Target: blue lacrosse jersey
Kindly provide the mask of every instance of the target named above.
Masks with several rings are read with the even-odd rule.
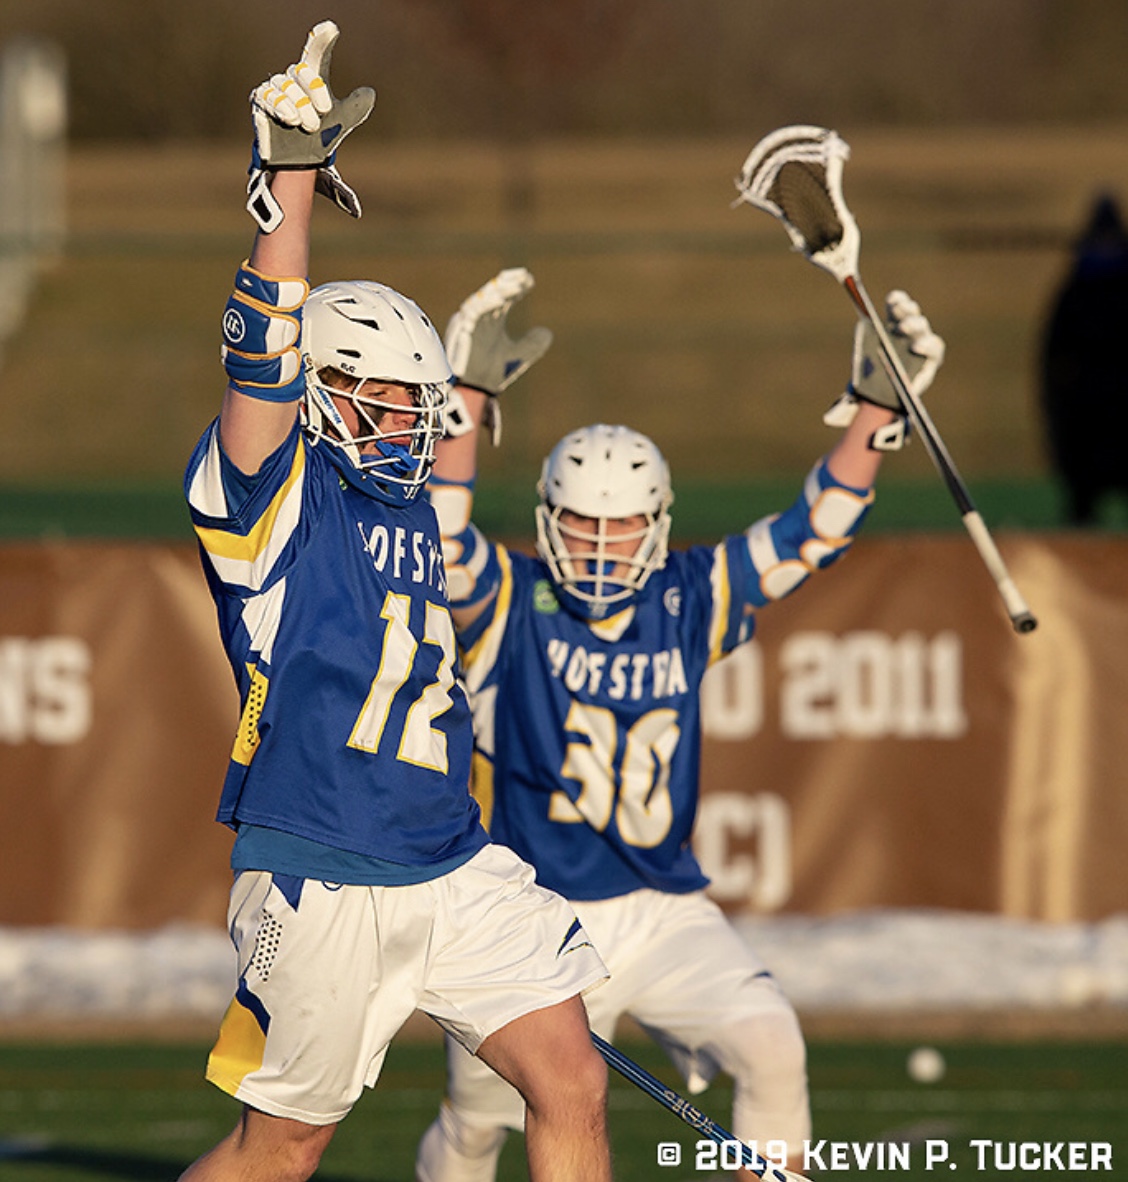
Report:
[[[437,524],[427,500],[392,506],[365,492],[364,481],[331,447],[312,445],[296,428],[253,478],[240,474],[222,452],[215,422],[197,444],[186,471],[185,489],[225,647],[238,686],[242,711],[216,818],[231,827],[260,826],[369,858],[427,871],[473,855],[488,842],[469,788],[472,741],[469,708],[459,675]]]
[[[811,468],[793,505],[712,546],[673,551],[627,608],[606,619],[591,622],[565,605],[543,561],[487,543],[480,535],[452,539],[461,560],[468,546],[473,559],[458,568],[470,581],[454,607],[486,603],[481,615],[461,631],[466,684],[471,694],[476,744],[474,785],[492,836],[533,864],[542,883],[573,900],[609,899],[644,887],[678,894],[708,885],[689,846],[697,809],[701,737],[700,684],[708,667],[754,634],[756,611],[790,594],[846,553],[874,500],[873,490],[842,484],[824,459]]]
[[[751,636],[755,622],[750,604],[759,597],[744,537],[670,553],[666,567],[653,573],[633,606],[606,620],[592,623],[572,613],[557,597],[547,568],[540,560],[495,545],[501,580],[493,603],[462,637],[467,684],[472,692],[478,748],[475,787],[493,839],[507,845],[537,868],[538,881],[571,900],[612,898],[643,887],[681,894],[708,884],[689,845],[697,809],[701,736],[699,685],[710,664]]]

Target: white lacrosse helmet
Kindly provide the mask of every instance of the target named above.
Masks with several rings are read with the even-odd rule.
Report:
[[[360,473],[373,476],[379,495],[395,503],[410,501],[427,481],[443,429],[443,414],[453,379],[442,341],[426,315],[413,301],[385,285],[369,281],[348,281],[323,284],[312,291],[303,309],[302,348],[306,371],[306,392],[303,402],[303,425],[308,436],[338,449]],[[404,411],[401,404],[357,393],[367,379],[408,386],[418,412],[411,427],[386,436],[378,424],[387,411]],[[360,422],[355,434],[345,422],[333,398],[344,398],[351,404]],[[351,388],[328,385],[322,374],[329,368],[353,381]]]
[[[597,424],[566,435],[545,460],[537,490],[541,501],[536,510],[537,550],[560,588],[578,602],[591,619],[605,616],[609,608],[626,606],[641,590],[652,573],[666,564],[670,521],[668,509],[673,500],[668,465],[653,441],[628,427]],[[608,528],[609,523],[641,516],[645,523],[628,532]],[[561,518],[566,513],[590,519],[590,524],[579,527]],[[608,543],[623,543],[635,541],[633,553],[622,554],[617,545],[609,551]]]

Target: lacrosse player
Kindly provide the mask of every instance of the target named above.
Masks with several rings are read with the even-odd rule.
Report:
[[[300,61],[253,92],[254,147],[249,207],[260,225],[249,260],[238,268],[223,322],[227,395],[189,461],[184,486],[243,708],[217,817],[236,831],[229,924],[238,955],[238,985],[208,1061],[207,1078],[244,1104],[237,1129],[187,1170],[184,1178],[301,1181],[312,1175],[336,1126],[379,1075],[389,1041],[417,1007],[518,1089],[526,1103],[530,1178],[544,1181],[611,1178],[605,1128],[606,1068],[590,1039],[581,993],[607,977],[605,968],[566,902],[535,883],[532,869],[487,837],[469,790],[472,724],[460,682],[436,517],[424,494],[452,375],[440,337],[414,302],[378,283],[355,280],[308,289],[309,237],[315,189],[357,216],[360,205],[333,162],[340,141],[369,115],[375,94],[363,88],[339,102],[327,86],[328,62],[338,29],[327,21],[313,28]]]
[[[506,313],[534,283],[527,270],[506,270],[468,299],[451,320],[445,340],[458,382],[429,487],[444,539],[452,607],[475,716],[475,789],[492,835],[536,866],[538,881],[568,898],[612,973],[609,982],[586,998],[592,1029],[609,1040],[620,1015],[629,1014],[667,1051],[695,1093],[722,1069],[735,1079],[733,1131],[773,1156],[784,1142],[791,1169],[798,1169],[810,1125],[803,1040],[795,1012],[767,970],[705,893],[707,882],[689,845],[699,792],[700,682],[708,666],[751,638],[759,610],[790,593],[845,552],[869,508],[882,452],[902,444],[905,430],[896,395],[881,370],[873,328],[858,328],[851,386],[828,417],[847,427],[831,453],[812,468],[794,505],[711,547],[667,550],[672,495],[666,462],[650,439],[623,426],[593,425],[564,436],[545,461],[538,491],[536,558],[488,542],[471,521],[479,423],[497,416],[497,395],[547,350],[552,334],[540,328],[513,342],[506,331]],[[417,1150],[417,1182],[492,1182],[507,1129],[521,1127],[521,1098],[482,1063],[448,1040],[448,1094]],[[895,291],[887,302],[888,325],[920,394],[931,384],[945,346],[908,295]]]

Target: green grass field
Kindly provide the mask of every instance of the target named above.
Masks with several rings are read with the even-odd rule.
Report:
[[[934,1084],[913,1083],[904,1069],[911,1044],[892,1042],[814,1041],[809,1050],[816,1139],[874,1146],[881,1140],[906,1145],[910,1168],[886,1172],[917,1179],[969,1174],[984,1182],[1031,1171],[996,1169],[991,1148],[984,1149],[982,1164],[971,1141],[1111,1144],[1112,1167],[1096,1177],[1128,1179],[1128,1042],[1069,1042],[941,1043],[949,1070]],[[0,1045],[0,1177],[6,1182],[96,1182],[113,1179],[153,1182],[175,1178],[182,1168],[230,1129],[237,1111],[233,1102],[202,1081],[203,1044],[26,1044]],[[365,1095],[332,1142],[317,1176],[321,1182],[403,1182],[411,1178],[415,1142],[434,1114],[442,1089],[442,1053],[437,1042],[408,1042],[393,1045],[379,1088]],[[612,1080],[610,1119],[619,1182],[725,1177],[719,1168],[696,1170],[695,1133],[634,1087],[616,1077]],[[660,1053],[646,1043],[627,1043],[624,1048],[645,1067],[681,1090]],[[499,1182],[525,1177],[521,1138],[513,1136],[504,1150]],[[720,1083],[703,1096],[701,1107],[727,1127],[732,1092]],[[681,1145],[681,1167],[657,1165],[658,1143],[675,1142]],[[924,1157],[928,1141],[948,1146],[951,1160],[927,1170]],[[828,1168],[813,1175],[836,1178],[829,1143],[821,1153]]]

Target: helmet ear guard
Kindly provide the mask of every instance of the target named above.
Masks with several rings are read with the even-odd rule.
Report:
[[[452,378],[442,342],[429,320],[413,301],[384,285],[366,280],[325,284],[312,291],[304,309],[302,346],[306,387],[302,405],[304,430],[314,442],[324,442],[341,452],[360,474],[373,477],[376,487],[391,501],[412,500],[428,479],[443,426],[443,416]],[[411,426],[401,423],[406,405],[401,394],[390,398],[387,386],[402,387],[411,391]],[[397,415],[397,426],[388,432],[381,429],[380,423],[389,412]],[[357,427],[350,426],[340,406],[342,401],[353,409]],[[367,382],[379,382],[383,389],[364,391]],[[327,370],[340,377],[327,381]]]
[[[559,442],[545,461],[537,491],[541,499],[536,511],[537,550],[561,590],[591,618],[605,617],[609,609],[625,607],[638,595],[653,572],[666,564],[672,495],[668,466],[658,449],[648,438],[625,427],[598,424],[573,433]],[[627,520],[637,518],[641,523],[634,529],[620,528]],[[569,516],[587,519],[582,525],[570,521]],[[635,549],[622,552],[632,540]]]

